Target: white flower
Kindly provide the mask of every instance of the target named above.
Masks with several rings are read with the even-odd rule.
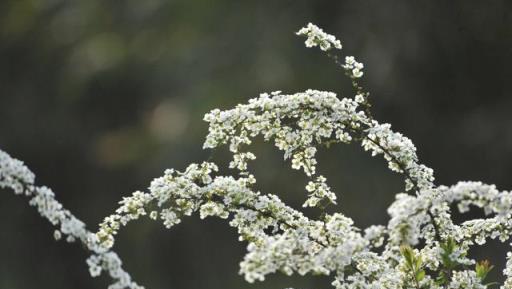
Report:
[[[180,223],[184,217],[196,214],[202,219],[212,216],[223,218],[237,231],[239,240],[247,243],[247,253],[240,265],[240,272],[248,282],[263,281],[269,273],[332,275],[334,289],[394,289],[413,288],[484,289],[482,277],[469,266],[476,263],[467,252],[474,246],[485,244],[489,238],[507,242],[512,235],[512,192],[497,190],[495,186],[476,182],[460,182],[451,187],[434,185],[433,170],[419,162],[415,147],[410,139],[391,129],[391,125],[379,123],[368,114],[366,94],[357,87],[356,97],[338,99],[335,93],[315,90],[285,95],[279,91],[263,94],[229,110],[214,109],[203,117],[210,127],[203,148],[213,149],[226,145],[234,155],[229,167],[238,169],[237,176],[221,176],[216,164],[209,162],[191,164],[182,171],[169,169],[152,181],[147,192],[137,191],[119,201],[119,208],[111,215],[104,218],[97,233],[89,232],[83,223],[57,201],[52,189],[34,185],[35,175],[22,163],[0,150],[0,186],[29,197],[29,204],[55,227],[54,238],[81,242],[90,253],[87,263],[91,276],[96,277],[104,271],[114,280],[109,289],[141,289],[123,269],[121,259],[111,250],[117,233],[130,222],[145,216],[162,222],[165,227],[170,228]],[[316,157],[318,148],[336,143],[350,143],[357,140],[372,156],[382,155],[390,170],[402,175],[405,180],[405,190],[412,194],[399,193],[388,209],[390,219],[386,225],[371,226],[363,230],[355,226],[352,219],[339,212],[330,213],[323,210],[327,204],[336,204],[337,197],[323,176],[314,177],[318,163]],[[274,144],[293,169],[301,170],[310,178],[306,186],[307,197],[303,207],[316,207],[322,211],[320,218],[314,219],[287,205],[276,195],[255,191],[256,178],[249,172],[248,161],[257,158],[248,148],[257,136]],[[340,42],[311,23],[296,34],[307,36],[306,47],[320,46],[321,50],[341,49]],[[475,207],[482,208],[487,217],[454,224],[451,214],[451,207],[456,207],[463,213]],[[362,76],[363,64],[347,55],[343,67],[351,80]],[[501,289],[512,289],[512,253],[508,252],[506,269],[502,270],[506,279]]]
[[[59,230],[55,230],[54,233],[54,239],[58,241],[59,240],[62,238],[62,235],[60,231]]]
[[[323,51],[328,51],[333,47],[337,49],[341,49],[342,47],[341,42],[332,35],[325,33],[322,29],[311,23],[307,23],[309,24],[305,27],[301,28],[296,34],[302,36],[306,36],[307,38],[305,42],[306,47],[316,47],[318,44]]]
[[[326,178],[320,175],[315,182],[310,181],[306,187],[306,190],[310,193],[308,198],[302,207],[314,207],[318,205],[322,200],[327,200],[327,202],[332,204],[336,204],[336,195],[331,191],[329,187],[326,183]]]
[[[343,66],[344,69],[351,72],[353,78],[359,78],[363,76],[363,74],[362,70],[364,67],[365,66],[361,63],[357,62],[353,56],[346,56],[345,60],[345,64]]]
[[[86,260],[92,277],[98,276],[103,270],[107,271],[114,281],[110,287],[122,289],[126,288],[133,289],[139,289],[143,288],[132,281],[130,275],[123,270],[122,263],[117,254],[107,249],[99,243],[99,239],[85,228],[85,224],[73,215],[67,210],[55,199],[55,195],[52,190],[46,187],[39,187],[34,185],[34,174],[20,161],[10,157],[8,154],[0,150],[0,187],[12,189],[17,194],[23,194],[30,197],[29,204],[35,207],[42,217],[47,219],[52,225],[60,227],[54,231],[54,238],[58,240],[65,236],[68,242],[80,241],[90,252],[91,256]]]

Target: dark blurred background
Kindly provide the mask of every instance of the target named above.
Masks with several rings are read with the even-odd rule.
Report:
[[[478,180],[495,184],[502,189],[512,189],[512,86],[512,9],[510,1],[380,1],[264,1],[74,0],[1,0],[0,5],[0,148],[25,161],[37,176],[37,182],[53,188],[61,202],[94,230],[103,217],[111,213],[122,196],[146,187],[167,168],[183,169],[188,163],[204,161],[210,153],[201,149],[207,126],[202,120],[203,114],[214,108],[228,108],[264,92],[279,90],[290,93],[310,88],[335,91],[341,96],[352,96],[350,85],[331,61],[316,49],[306,49],[294,32],[310,21],[339,37],[344,45],[344,53],[355,56],[366,65],[364,83],[372,93],[375,117],[411,138],[417,146],[421,161],[435,169],[437,184],[449,185],[461,180]],[[134,278],[149,289],[172,288],[186,289],[247,288],[329,288],[329,278],[272,276],[266,283],[246,284],[238,273],[238,264],[245,252],[245,244],[238,242],[236,232],[222,220],[192,217],[168,231],[158,223],[140,221],[132,224],[119,235],[116,248]],[[109,278],[90,279],[85,263],[86,253],[79,246],[53,241],[51,226],[20,198],[7,191],[0,191],[0,289],[62,288],[106,288]],[[399,176],[388,171],[383,159],[367,156],[357,145],[333,147],[320,152],[320,172],[326,175],[339,196],[338,209],[353,217],[358,226],[387,223],[386,208],[403,186]],[[298,209],[305,199],[303,174],[289,169],[270,144],[255,147],[259,157],[253,167],[262,191],[276,193]],[[503,266],[505,246],[492,242],[471,254],[490,257],[493,263]],[[216,160],[225,163],[227,154],[219,153]],[[493,277],[499,278],[501,267]]]

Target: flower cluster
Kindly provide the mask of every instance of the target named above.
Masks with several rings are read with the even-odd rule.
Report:
[[[310,181],[306,187],[306,190],[310,193],[309,197],[303,205],[305,207],[317,207],[318,203],[324,200],[332,204],[336,204],[336,196],[331,190],[326,183],[326,177],[320,176],[314,181]]]
[[[121,261],[111,249],[118,231],[130,222],[145,216],[160,221],[167,229],[179,224],[184,217],[196,214],[201,218],[216,217],[227,220],[238,232],[239,240],[247,243],[247,253],[240,264],[240,272],[248,282],[261,281],[269,274],[280,272],[286,274],[318,274],[333,277],[332,286],[337,289],[483,289],[488,288],[486,277],[492,267],[488,262],[472,259],[468,253],[472,247],[484,244],[489,238],[508,242],[512,233],[512,192],[500,191],[493,186],[477,182],[460,182],[452,186],[435,186],[432,169],[420,163],[414,145],[410,139],[392,130],[390,124],[380,123],[371,116],[367,95],[354,79],[361,77],[363,65],[351,57],[346,57],[343,67],[353,82],[356,93],[354,98],[338,98],[335,93],[313,90],[284,95],[279,91],[263,94],[229,110],[214,109],[203,117],[210,129],[202,147],[213,150],[225,144],[234,155],[228,167],[238,170],[237,176],[220,176],[217,164],[210,162],[189,165],[184,171],[169,169],[151,182],[147,192],[138,191],[120,201],[118,209],[101,223],[97,234],[87,231],[84,224],[59,204],[50,188],[34,186],[34,175],[20,162],[0,151],[0,186],[31,197],[29,203],[37,208],[40,214],[58,228],[54,234],[56,240],[64,236],[69,242],[80,240],[92,254],[87,261],[92,276],[97,276],[105,269],[115,281],[111,288],[139,288],[121,267]],[[340,212],[326,213],[325,206],[336,203],[337,197],[329,186],[325,177],[316,175],[318,148],[339,143],[359,143],[364,150],[383,157],[390,170],[403,175],[406,190],[397,194],[395,200],[388,208],[389,220],[386,226],[371,226],[363,230],[355,226],[353,220]],[[249,148],[257,136],[274,144],[290,162],[290,168],[303,171],[310,179],[305,188],[308,195],[303,207],[313,207],[323,212],[317,220],[285,204],[276,194],[264,193],[255,189],[256,179],[250,170],[249,162],[257,157]],[[296,34],[307,36],[306,47],[320,46],[321,50],[341,49],[340,42],[311,23]],[[483,209],[487,217],[455,224],[450,214],[454,204],[462,214],[474,206]],[[507,267],[503,270],[506,280],[500,289],[512,289],[512,253],[507,253]]]
[[[363,76],[363,72],[362,70],[364,66],[362,63],[356,61],[354,57],[352,56],[349,56],[345,57],[345,63],[343,66],[347,71],[351,71],[352,75],[352,77],[357,78],[359,78]]]
[[[334,93],[314,90],[287,95],[278,91],[270,94],[264,93],[258,98],[251,99],[248,104],[240,104],[234,109],[223,111],[217,109],[213,110],[204,117],[205,121],[209,123],[209,132],[203,147],[212,149],[228,143],[229,147],[234,154],[234,158],[231,167],[239,167],[243,171],[247,170],[247,161],[255,158],[255,154],[242,150],[252,143],[251,139],[261,135],[265,141],[273,141],[276,147],[284,153],[284,159],[291,159],[291,168],[296,169],[301,169],[310,177],[316,173],[317,162],[315,156],[318,146],[329,145],[333,143],[351,143],[354,138],[361,139],[361,144],[365,150],[371,151],[373,155],[383,155],[392,170],[406,175],[406,190],[431,188],[433,180],[433,170],[419,163],[415,147],[411,141],[400,133],[392,132],[390,124],[379,124],[359,108],[360,102],[348,98],[338,99]]]
[[[6,153],[0,150],[0,188],[9,188],[13,190],[15,194],[30,193],[30,191],[25,191],[25,186],[27,185],[32,186],[35,180],[35,175],[20,161],[12,158]]]
[[[22,194],[30,198],[29,204],[35,207],[41,216],[46,219],[53,225],[58,228],[54,233],[54,238],[59,239],[64,235],[69,243],[79,240],[92,255],[86,260],[92,277],[99,276],[104,269],[114,281],[109,287],[109,289],[140,289],[144,288],[132,281],[130,276],[122,267],[122,262],[116,253],[102,246],[95,234],[89,231],[85,228],[85,224],[73,215],[67,210],[55,199],[55,195],[53,191],[46,187],[39,187],[34,184],[35,178],[34,174],[20,161],[13,158],[6,153],[0,150],[0,188],[7,188],[12,190],[17,194]]]
[[[305,42],[306,47],[311,48],[311,47],[320,46],[321,50],[326,51],[330,50],[333,47],[337,49],[341,49],[342,47],[341,42],[332,35],[325,33],[322,29],[315,25],[310,23],[306,26],[299,30],[296,34],[300,36],[306,36],[307,38]]]
[[[107,217],[99,234],[109,233],[107,246],[110,246],[116,232],[123,223],[118,222],[113,225],[110,220],[133,220],[144,214],[140,213],[140,206],[154,207],[157,211],[166,227],[179,223],[181,217],[198,212],[201,218],[213,216],[225,219],[230,218],[229,224],[237,229],[241,241],[248,241],[248,253],[241,264],[240,272],[244,275],[247,281],[263,280],[267,274],[279,271],[289,274],[297,271],[301,274],[314,273],[327,275],[332,272],[351,265],[352,256],[368,250],[369,242],[355,228],[351,219],[339,214],[327,215],[324,222],[309,219],[300,212],[287,206],[275,195],[262,193],[251,189],[254,180],[253,176],[237,178],[221,176],[210,176],[216,167],[210,163],[204,163],[200,165],[192,164],[183,172],[167,171],[163,177],[155,179],[149,188],[150,192],[147,198],[151,202],[147,203],[136,196],[125,198],[115,215]],[[137,203],[134,210],[124,210],[126,203]],[[321,191],[325,185],[320,178],[320,183],[314,184]],[[173,215],[171,221],[167,220],[169,214]]]

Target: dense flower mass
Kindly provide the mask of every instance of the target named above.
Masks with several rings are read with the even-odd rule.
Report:
[[[234,156],[228,167],[238,170],[235,176],[220,176],[218,167],[213,161],[190,165],[183,171],[169,169],[151,182],[147,192],[138,191],[120,201],[118,209],[101,223],[97,234],[87,231],[84,224],[59,204],[50,188],[34,186],[34,175],[20,162],[0,151],[0,186],[31,198],[29,203],[37,208],[40,214],[58,228],[54,233],[56,240],[65,237],[69,242],[80,240],[92,254],[87,261],[92,277],[106,270],[114,280],[113,288],[139,288],[121,267],[121,261],[111,249],[117,233],[130,222],[146,216],[159,221],[168,229],[180,223],[184,217],[196,214],[201,218],[214,217],[228,220],[228,224],[237,230],[240,241],[247,243],[247,253],[240,264],[240,272],[248,282],[263,281],[268,274],[279,272],[286,274],[318,274],[333,277],[332,286],[337,289],[481,289],[488,288],[487,275],[492,268],[488,261],[473,260],[467,252],[474,246],[483,245],[489,238],[507,242],[512,234],[512,192],[499,191],[493,186],[475,182],[460,182],[452,186],[435,186],[432,169],[420,163],[414,145],[410,139],[392,130],[390,124],[380,123],[371,117],[368,95],[354,80],[363,76],[363,64],[348,55],[341,66],[353,82],[356,97],[339,99],[335,93],[315,90],[286,94],[279,92],[265,93],[229,110],[214,109],[203,117],[210,127],[203,148],[211,149],[227,146]],[[307,194],[303,206],[324,210],[327,205],[336,205],[339,197],[331,189],[326,178],[316,174],[317,161],[315,156],[320,147],[340,143],[356,143],[374,156],[383,156],[390,170],[403,175],[405,186],[388,209],[390,218],[386,226],[371,226],[365,229],[356,227],[352,219],[340,212],[330,214],[324,211],[318,219],[309,218],[299,211],[287,205],[275,194],[261,192],[255,189],[256,180],[250,169],[250,161],[257,157],[249,148],[254,139],[259,137],[275,145],[289,162],[292,169],[302,170],[310,179],[305,188]],[[311,23],[296,34],[307,37],[306,47],[320,46],[321,50],[341,49],[341,43]],[[450,212],[454,204],[462,214],[472,207],[482,208],[487,217],[454,224]],[[507,281],[499,288],[512,289],[512,253],[507,253],[507,266],[503,271]]]

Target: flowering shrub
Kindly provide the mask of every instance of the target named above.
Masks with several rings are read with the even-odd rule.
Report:
[[[12,189],[16,194],[25,195],[42,216],[56,226],[55,238],[81,242],[90,253],[87,263],[93,277],[105,272],[113,278],[111,288],[140,288],[122,268],[120,259],[112,250],[117,232],[131,221],[147,216],[151,219],[161,221],[167,229],[179,224],[183,218],[197,213],[200,218],[217,217],[228,220],[229,225],[237,229],[240,241],[247,242],[247,253],[240,265],[240,272],[248,282],[263,281],[268,274],[279,272],[286,274],[320,274],[333,277],[332,286],[338,289],[417,288],[483,289],[489,287],[485,277],[493,267],[486,261],[473,260],[467,253],[471,247],[484,244],[489,238],[506,242],[512,234],[512,192],[498,191],[494,186],[476,182],[460,182],[452,186],[439,186],[434,184],[433,170],[419,162],[414,145],[410,139],[391,129],[391,125],[379,123],[372,117],[369,93],[357,82],[363,75],[363,64],[348,55],[342,62],[336,54],[342,47],[341,42],[311,23],[296,34],[306,37],[306,47],[319,47],[340,66],[352,81],[356,97],[339,99],[335,93],[315,90],[288,94],[278,92],[266,93],[226,111],[214,109],[203,118],[209,125],[209,131],[203,146],[205,150],[227,145],[234,156],[228,166],[237,172],[232,176],[218,175],[218,167],[213,161],[190,165],[183,171],[169,169],[152,181],[147,192],[138,191],[120,201],[120,207],[100,224],[98,232],[89,232],[83,223],[61,206],[49,188],[36,186],[34,174],[22,163],[0,150],[0,187]],[[402,175],[404,180],[404,192],[397,195],[388,210],[390,217],[387,226],[371,226],[364,229],[356,227],[351,219],[340,212],[332,214],[324,212],[319,219],[312,219],[282,202],[278,196],[254,190],[256,179],[249,170],[250,164],[256,157],[249,149],[253,139],[260,136],[281,150],[293,169],[300,170],[310,179],[306,187],[307,196],[303,206],[322,209],[337,202],[337,196],[328,185],[326,178],[316,173],[316,153],[318,147],[342,143],[359,143],[365,151],[384,158],[390,170]],[[454,203],[462,214],[472,206],[483,209],[487,217],[456,224],[451,219],[451,208]],[[512,253],[507,253],[507,266],[503,271],[507,281],[499,288],[512,289]]]

